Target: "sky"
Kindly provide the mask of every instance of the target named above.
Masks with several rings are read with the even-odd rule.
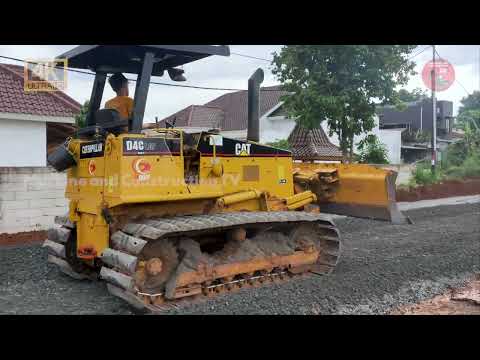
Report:
[[[247,58],[233,54],[229,57],[212,56],[184,66],[186,82],[178,83],[172,82],[167,75],[161,78],[152,77],[152,81],[158,81],[177,84],[227,88],[246,89],[248,79],[258,67],[265,71],[265,79],[262,86],[269,86],[279,84],[272,72],[270,63],[262,60]],[[455,115],[460,104],[461,99],[476,90],[480,90],[480,45],[437,45],[437,52],[454,66],[457,81],[447,90],[437,93],[437,99],[453,101]],[[145,117],[145,122],[154,122],[156,116],[160,120],[190,105],[201,105],[229,91],[220,91],[180,88],[157,85],[151,85],[147,102]],[[23,59],[51,59],[75,47],[77,45],[0,45],[0,55]],[[89,99],[93,80],[93,76],[69,72],[66,93],[82,104]],[[272,53],[280,51],[283,45],[230,45],[230,53],[237,53],[267,59],[272,59]],[[426,89],[421,77],[422,68],[432,57],[432,47],[411,59],[416,62],[416,75],[411,77],[405,88],[409,90],[416,88]],[[106,85],[102,103],[115,96],[110,87]],[[23,65],[17,62],[0,58],[0,62]],[[412,54],[418,53],[427,46],[420,45]],[[130,86],[130,92],[133,97],[134,82]],[[134,74],[128,77],[135,78]]]

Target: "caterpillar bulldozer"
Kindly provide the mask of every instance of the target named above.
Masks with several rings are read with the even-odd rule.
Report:
[[[213,130],[195,132],[173,127],[144,129],[143,120],[151,76],[163,76],[166,70],[173,80],[183,80],[184,70],[177,67],[214,55],[229,56],[229,46],[186,45],[107,46],[90,45],[77,47],[58,57],[67,59],[70,68],[94,70],[95,76],[85,127],[50,154],[47,161],[58,171],[67,171],[66,197],[70,200],[68,215],[55,218],[55,227],[50,229],[44,245],[48,250],[48,261],[58,266],[61,271],[77,279],[102,279],[110,292],[138,308],[158,311],[167,305],[190,299],[297,277],[305,273],[328,274],[336,267],[341,251],[340,233],[329,215],[322,212],[380,219],[397,223],[406,221],[395,204],[395,173],[366,165],[344,164],[295,163],[289,151],[259,144],[259,98],[263,72],[258,69],[248,81],[248,140],[230,139]],[[123,121],[115,110],[100,108],[106,77],[115,71],[137,75],[133,116]]]

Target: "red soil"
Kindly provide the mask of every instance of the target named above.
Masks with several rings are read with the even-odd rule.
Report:
[[[37,243],[42,242],[47,238],[47,231],[31,231],[29,232],[23,232],[12,234],[8,234],[6,233],[0,234],[0,246],[7,246],[25,244]]]
[[[408,202],[431,199],[435,199],[458,196],[475,195],[480,193],[480,179],[476,178],[475,179],[455,180],[451,180],[436,184],[422,186],[406,189],[397,189],[396,194],[396,202]]]

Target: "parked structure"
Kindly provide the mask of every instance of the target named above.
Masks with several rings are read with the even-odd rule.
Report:
[[[0,235],[46,229],[51,226],[55,215],[63,215],[67,210],[67,204],[64,194],[67,174],[55,172],[46,165],[47,152],[61,143],[74,132],[74,117],[80,110],[80,104],[62,92],[24,92],[24,68],[14,65],[0,64]]]

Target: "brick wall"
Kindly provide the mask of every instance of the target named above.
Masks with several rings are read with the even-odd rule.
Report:
[[[64,215],[68,210],[68,203],[64,195],[66,180],[66,174],[57,172],[50,168],[36,168],[32,167],[18,168],[0,167],[0,234],[5,233],[13,233],[40,230],[46,230],[53,225],[55,215]]]

